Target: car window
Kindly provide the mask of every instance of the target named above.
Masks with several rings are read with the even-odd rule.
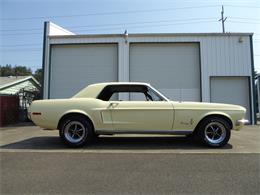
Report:
[[[143,92],[117,92],[113,93],[113,94],[109,100],[110,101],[149,101],[149,97],[148,99]]]
[[[150,99],[152,99],[152,101],[164,101],[164,98],[163,100],[161,96],[160,96],[154,91],[150,88],[148,88],[147,94]]]
[[[97,99],[99,99],[105,101],[165,101],[157,92],[148,86],[144,85],[131,85],[125,84],[127,85],[109,85],[105,87],[97,97]]]

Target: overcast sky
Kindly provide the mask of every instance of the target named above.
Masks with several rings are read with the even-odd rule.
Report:
[[[34,70],[41,67],[42,58],[43,26],[44,21],[51,21],[77,34],[100,34],[123,33],[126,28],[129,33],[171,33],[210,32],[222,32],[221,25],[219,21],[222,3],[224,5],[226,20],[225,26],[227,32],[253,32],[255,69],[260,73],[260,0],[155,0],[54,0],[0,0],[0,65],[10,64],[15,65],[25,65],[30,67]]]

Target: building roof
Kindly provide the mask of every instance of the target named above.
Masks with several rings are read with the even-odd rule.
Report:
[[[32,76],[10,76],[6,77],[0,77],[0,93],[8,94],[12,94],[18,92],[21,88],[25,88],[27,87],[32,88],[32,86],[37,89],[39,90],[41,86],[37,80]]]
[[[14,76],[8,76],[6,77],[0,77],[0,89],[6,87],[4,86],[12,85],[12,83],[14,83],[22,79],[24,79],[28,77],[29,76],[16,76],[18,77]]]
[[[238,32],[234,32],[230,33],[228,32],[226,33],[145,33],[127,34],[127,38],[128,37],[155,37],[153,36],[160,37],[169,37],[188,36],[251,36],[254,34],[250,32],[246,33]],[[58,38],[56,39],[63,38],[99,38],[118,37],[123,37],[123,39],[126,35],[124,34],[78,34],[74,35],[49,35],[50,38]]]

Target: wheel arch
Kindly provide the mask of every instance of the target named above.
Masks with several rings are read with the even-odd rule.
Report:
[[[62,129],[61,128],[62,122],[66,119],[73,116],[80,116],[86,119],[91,125],[94,131],[95,127],[93,121],[91,118],[86,112],[78,110],[71,110],[66,112],[65,112],[59,120],[57,127],[58,130]]]
[[[195,132],[199,129],[198,128],[202,122],[206,119],[213,117],[221,118],[222,119],[226,121],[228,121],[226,122],[230,125],[230,129],[234,128],[233,127],[233,123],[231,118],[228,114],[220,112],[212,112],[208,113],[202,117],[202,118],[198,123],[195,128],[194,132]]]

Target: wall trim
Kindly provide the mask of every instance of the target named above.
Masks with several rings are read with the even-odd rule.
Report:
[[[252,98],[252,112],[253,124],[256,124],[257,123],[256,118],[256,96],[255,85],[254,70],[255,70],[254,65],[254,60],[253,43],[253,38],[252,36],[254,35],[250,35],[250,46],[251,62],[251,88],[252,92],[251,90]]]

